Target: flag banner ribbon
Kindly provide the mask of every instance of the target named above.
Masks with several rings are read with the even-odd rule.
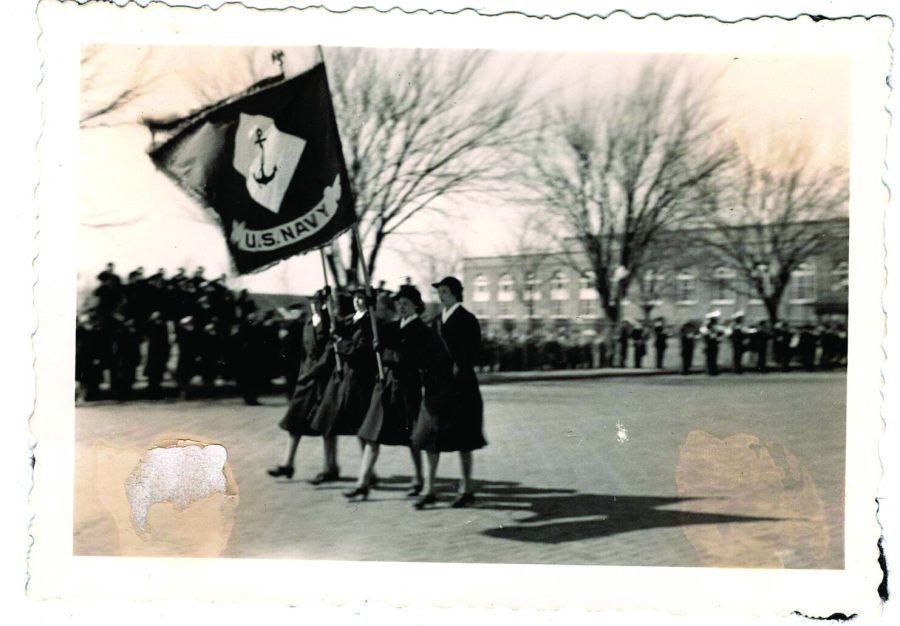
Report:
[[[185,119],[173,137],[148,152],[155,164],[185,190],[215,212],[224,231],[227,245],[238,273],[250,273],[284,259],[323,246],[357,221],[323,62],[302,74],[226,101]]]

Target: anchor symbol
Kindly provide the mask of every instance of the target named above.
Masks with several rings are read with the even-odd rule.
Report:
[[[260,164],[258,172],[253,174],[254,180],[260,185],[266,185],[273,180],[278,169],[277,165],[273,167],[272,171],[266,175],[265,168],[265,153],[264,144],[266,140],[261,129],[259,128],[255,128],[256,138],[253,143],[259,146],[261,152],[260,159]]]

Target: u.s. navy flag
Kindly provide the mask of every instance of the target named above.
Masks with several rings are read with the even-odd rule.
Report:
[[[182,187],[216,212],[225,232],[228,246],[238,272],[246,273],[325,244],[353,224],[356,218],[324,66],[321,62],[303,74],[245,94],[186,119],[171,139],[149,151],[153,161]]]

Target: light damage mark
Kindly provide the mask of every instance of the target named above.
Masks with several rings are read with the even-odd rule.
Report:
[[[226,494],[226,480],[224,470],[227,454],[223,445],[185,445],[150,449],[126,481],[126,490],[134,524],[139,534],[145,532],[150,508],[154,505],[167,502],[173,504],[177,510],[183,510],[195,502],[217,494]]]
[[[616,422],[616,436],[617,442],[621,444],[627,442],[629,437],[628,431],[621,422]]]

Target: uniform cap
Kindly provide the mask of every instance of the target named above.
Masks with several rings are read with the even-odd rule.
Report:
[[[463,286],[461,282],[456,278],[452,276],[446,276],[441,281],[432,284],[432,287],[437,288],[441,286],[445,286],[449,288],[452,293],[456,294],[461,294],[463,290]]]
[[[400,286],[397,292],[392,296],[394,300],[398,300],[404,298],[411,301],[418,312],[424,311],[424,303],[421,294],[417,288],[412,285],[405,284]]]

